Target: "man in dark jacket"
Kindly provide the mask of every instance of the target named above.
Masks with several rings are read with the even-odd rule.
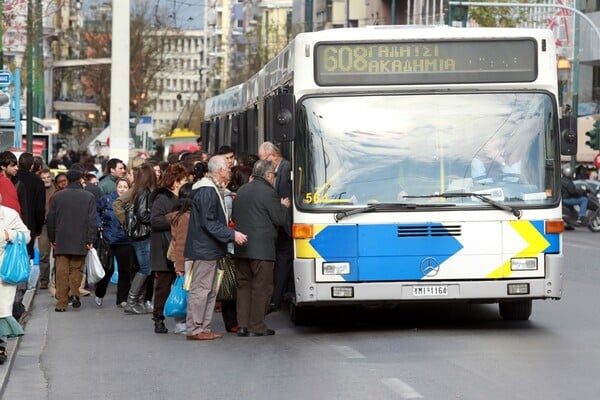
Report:
[[[215,155],[208,162],[208,174],[194,185],[193,189],[197,191],[193,198],[193,203],[186,242],[184,249],[184,257],[193,261],[191,272],[191,283],[188,295],[186,326],[188,340],[210,340],[224,337],[219,333],[211,331],[211,324],[216,298],[215,283],[217,261],[226,255],[227,249],[227,243],[234,241],[239,245],[244,244],[247,239],[245,235],[228,227],[227,215],[220,189],[229,180],[230,170],[223,155]]]
[[[66,310],[70,291],[73,308],[78,308],[81,304],[79,298],[84,262],[88,250],[92,248],[97,236],[96,203],[94,196],[82,188],[83,174],[79,169],[71,169],[66,173],[69,184],[66,189],[56,193],[51,203],[47,218],[48,237],[53,247],[56,260],[56,293],[57,303],[54,311],[61,312]]]
[[[577,188],[573,181],[574,171],[570,165],[566,165],[562,167],[563,176],[561,182],[562,195],[564,204],[570,206],[579,205],[578,218],[575,223],[576,226],[581,226],[586,215],[588,204],[588,199],[585,190]]]
[[[20,155],[18,162],[19,164],[19,169],[16,175],[16,186],[22,185],[25,196],[19,199],[21,204],[22,217],[23,221],[30,231],[32,239],[27,246],[30,258],[33,258],[34,252],[33,250],[36,237],[40,236],[45,219],[46,193],[44,183],[38,175],[32,172],[34,161],[33,153],[25,152]]]
[[[239,189],[233,203],[233,217],[237,229],[248,234],[248,241],[245,246],[235,246],[236,265],[238,274],[237,309],[238,328],[237,336],[253,336],[274,335],[274,330],[268,329],[265,323],[265,316],[271,297],[273,289],[273,268],[276,255],[276,250],[275,246],[279,228],[285,227],[289,223],[288,212],[290,202],[289,198],[281,199],[272,186],[275,179],[275,172],[272,162],[268,160],[261,160],[256,162],[253,168],[253,180]]]

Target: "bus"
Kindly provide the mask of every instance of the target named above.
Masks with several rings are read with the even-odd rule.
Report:
[[[227,143],[240,152],[256,152],[261,142],[274,141],[292,163],[294,264],[290,292],[290,316],[297,323],[309,321],[313,307],[337,305],[418,302],[498,303],[500,316],[506,320],[528,320],[532,313],[532,300],[562,298],[564,265],[562,240],[560,155],[576,153],[576,135],[567,122],[561,125],[554,37],[551,31],[538,29],[375,26],[337,29],[298,34],[285,49],[246,82],[208,100],[203,126],[204,147],[212,150]],[[496,167],[496,172],[481,172],[482,166]]]
[[[191,153],[199,150],[198,141],[200,135],[186,128],[175,128],[169,135],[160,137],[156,139],[154,145],[157,156],[162,160],[166,161],[169,155],[186,151]]]

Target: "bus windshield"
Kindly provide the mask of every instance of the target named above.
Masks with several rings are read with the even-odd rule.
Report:
[[[479,196],[457,195],[444,197],[439,194],[475,193],[496,201],[522,208],[549,205],[557,201],[559,189],[554,161],[557,149],[552,96],[544,92],[524,92],[520,93],[477,93],[406,95],[376,95],[305,98],[300,105],[295,164],[296,203],[303,209],[336,209],[374,204],[410,204],[446,207],[490,207]]]

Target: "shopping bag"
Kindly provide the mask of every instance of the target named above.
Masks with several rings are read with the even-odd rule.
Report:
[[[235,273],[235,263],[233,257],[227,255],[218,261],[218,269],[223,272],[220,275],[220,280],[217,293],[217,300],[236,300],[238,283]]]
[[[118,264],[116,258],[114,258],[114,263],[113,268],[114,266],[114,271],[111,277],[110,282],[112,284],[118,284],[119,277],[118,272]]]
[[[186,316],[187,308],[187,302],[188,292],[183,289],[184,276],[177,276],[171,288],[171,291],[167,299],[164,307],[163,314],[166,317],[177,317],[181,318]]]
[[[17,284],[23,282],[27,282],[29,278],[30,268],[30,263],[29,256],[27,251],[25,235],[21,232],[17,232],[15,240],[7,243],[0,272],[0,278],[4,283],[13,284]]]
[[[96,250],[99,258],[105,270],[111,270],[112,253],[109,242],[103,237],[103,234],[100,234],[99,238],[98,238]]]
[[[105,271],[103,266],[98,256],[97,252],[95,248],[89,249],[85,259],[85,272],[86,270],[88,284],[93,285],[100,281],[105,275]]]

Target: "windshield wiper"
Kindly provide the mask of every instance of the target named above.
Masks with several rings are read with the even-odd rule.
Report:
[[[456,198],[473,197],[477,198],[486,203],[491,205],[495,208],[501,210],[507,211],[511,213],[520,220],[523,212],[519,209],[496,201],[486,196],[490,196],[490,194],[486,194],[469,192],[457,192],[455,193],[443,193],[430,195],[420,196],[405,196],[405,198]]]
[[[365,207],[355,208],[351,210],[337,212],[333,217],[336,223],[337,222],[351,215],[365,213],[384,209],[388,210],[409,209],[415,209],[421,207],[448,207],[450,204],[428,204],[406,203],[371,203]]]

